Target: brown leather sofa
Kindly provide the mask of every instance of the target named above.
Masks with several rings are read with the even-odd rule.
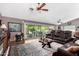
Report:
[[[73,40],[71,36],[72,36],[72,32],[71,31],[67,31],[57,30],[58,31],[52,30],[50,34],[46,35],[47,38],[51,38],[52,39],[56,42],[63,44],[67,43],[68,42]]]

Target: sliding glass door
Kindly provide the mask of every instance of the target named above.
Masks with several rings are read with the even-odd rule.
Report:
[[[25,25],[27,26],[27,30],[26,28],[27,31],[26,35],[27,33],[27,38],[36,38],[41,37],[47,33],[48,29],[48,27],[47,26],[35,25]]]

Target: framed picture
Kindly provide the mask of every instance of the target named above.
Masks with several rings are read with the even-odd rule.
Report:
[[[10,22],[8,23],[9,31],[12,32],[21,32],[22,28],[22,24],[18,23]]]

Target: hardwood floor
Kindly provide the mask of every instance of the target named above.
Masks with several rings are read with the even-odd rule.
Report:
[[[20,44],[24,44],[25,42],[25,40],[22,40],[18,42],[14,41],[10,41],[10,45],[13,46]]]

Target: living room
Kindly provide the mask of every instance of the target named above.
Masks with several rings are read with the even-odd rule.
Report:
[[[1,55],[12,56],[78,56],[79,54],[79,39],[78,41],[79,37],[79,17],[78,19],[79,13],[79,4],[77,3],[0,3],[0,9],[1,7],[0,12],[0,30],[1,28],[0,32],[4,34],[3,35],[4,39],[2,40],[4,41],[3,44],[1,40],[0,47],[4,49],[0,49],[1,53]],[[2,39],[2,35],[0,38]],[[9,37],[7,38],[4,37]]]

